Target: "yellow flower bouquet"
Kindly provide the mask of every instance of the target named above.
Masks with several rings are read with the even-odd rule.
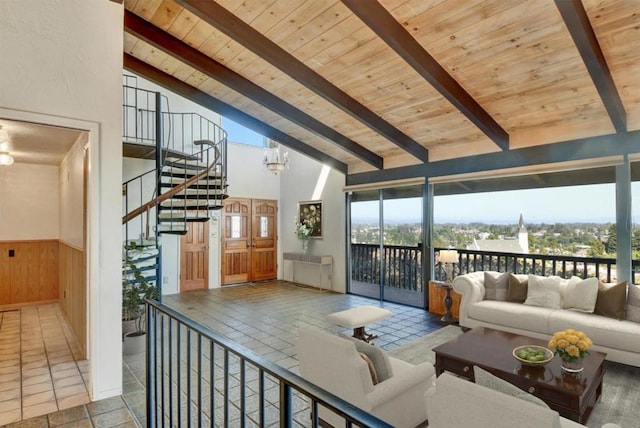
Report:
[[[589,353],[588,350],[593,344],[591,340],[585,333],[571,329],[567,329],[563,331],[556,332],[548,344],[548,348],[555,349],[554,353],[560,356],[563,361],[573,362],[582,359]]]

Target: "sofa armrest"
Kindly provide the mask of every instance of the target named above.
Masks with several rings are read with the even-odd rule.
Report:
[[[427,419],[427,413],[423,398],[426,391],[434,387],[436,378],[433,365],[429,363],[422,363],[393,376],[375,386],[373,392],[367,394],[367,400],[371,406],[373,414],[395,426],[416,426],[423,422]]]
[[[462,327],[467,326],[468,312],[469,307],[474,303],[483,300],[485,295],[484,278],[484,271],[480,271],[458,276],[453,280],[452,286],[455,292],[456,292],[462,296],[459,311],[459,322]]]

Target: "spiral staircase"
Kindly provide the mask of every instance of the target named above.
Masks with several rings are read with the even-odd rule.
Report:
[[[160,93],[137,88],[136,77],[126,75],[123,87],[123,156],[130,159],[127,170],[131,170],[143,163],[134,159],[155,160],[155,167],[124,182],[122,187],[123,199],[123,285],[138,285],[142,282],[161,288],[161,235],[166,234],[186,235],[190,223],[209,221],[211,210],[220,210],[223,206],[223,200],[227,198],[226,163],[227,136],[225,131],[215,123],[196,113],[174,113],[169,110],[169,99]]]

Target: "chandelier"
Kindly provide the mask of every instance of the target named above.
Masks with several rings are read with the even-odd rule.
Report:
[[[288,152],[280,153],[280,146],[278,142],[269,139],[268,145],[268,149],[265,153],[263,163],[266,168],[270,171],[277,175],[285,169],[289,167],[289,163]]]

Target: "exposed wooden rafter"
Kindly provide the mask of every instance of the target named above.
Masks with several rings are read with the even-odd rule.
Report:
[[[296,139],[233,107],[150,65],[130,55],[125,53],[123,67],[161,86],[202,106],[218,113],[244,126],[257,132],[266,137],[277,141],[284,145],[333,168],[345,174],[347,173],[347,165],[340,161]]]
[[[627,128],[627,123],[625,109],[614,82],[605,58],[589,20],[586,12],[580,0],[555,0],[556,5],[570,33],[603,102],[613,124],[617,132],[625,132]]]
[[[509,150],[509,135],[475,100],[403,27],[378,1],[342,0],[345,5],[397,53],[405,61],[410,65],[442,95],[473,123],[499,147],[503,150]]]
[[[389,140],[423,162],[428,162],[428,150],[411,138],[341,90],[305,64],[283,49],[219,4],[212,1],[184,0],[175,1],[217,29],[236,41],[320,96]]]
[[[379,169],[383,168],[383,159],[379,156],[307,114],[277,97],[226,67],[129,11],[125,11],[124,27],[127,32],[145,41],[168,54],[258,103],[315,134],[332,141],[346,151]]]

